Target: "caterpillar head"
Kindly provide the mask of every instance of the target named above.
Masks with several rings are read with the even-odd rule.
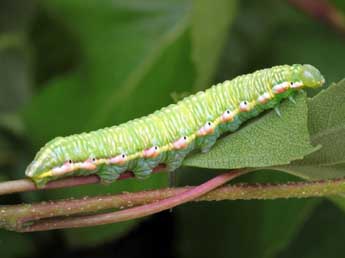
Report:
[[[293,77],[301,81],[305,87],[315,88],[321,86],[325,83],[325,79],[324,78],[318,69],[313,66],[309,64],[305,64],[303,65],[294,65],[295,68],[293,73]]]
[[[75,153],[72,156],[73,149],[76,145],[73,137],[69,137],[69,139],[65,139],[68,137],[57,137],[46,144],[36,155],[34,159],[31,163],[27,168],[25,172],[26,176],[33,178],[35,181],[46,180],[53,177],[56,178],[79,169],[95,169],[92,159],[89,159],[86,154],[79,153],[79,155]],[[84,162],[79,162],[80,160],[84,160]],[[73,160],[70,158],[73,157]]]
[[[49,171],[53,168],[58,165],[60,161],[58,157],[59,156],[59,152],[63,153],[62,146],[62,141],[64,141],[64,137],[58,137],[50,141],[43,147],[40,150],[36,155],[33,161],[30,163],[25,172],[26,176],[31,177],[33,178],[38,177],[45,173]]]

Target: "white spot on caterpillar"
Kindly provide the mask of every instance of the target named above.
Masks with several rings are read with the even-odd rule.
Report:
[[[109,163],[112,164],[120,164],[120,165],[125,163],[126,161],[127,155],[123,153],[121,154],[109,159]]]
[[[56,167],[52,169],[52,176],[56,176],[63,175],[67,173],[72,172],[74,169],[74,165],[72,161],[70,160],[67,161],[61,166]]]
[[[228,109],[222,114],[221,119],[221,121],[224,122],[232,121],[233,119],[233,114],[230,109]]]
[[[187,147],[188,143],[188,137],[186,136],[184,136],[182,137],[173,143],[174,148],[177,149],[182,149],[186,147]]]
[[[158,146],[154,146],[148,149],[145,149],[143,152],[143,156],[146,158],[152,158],[156,157],[159,153],[159,148]]]
[[[97,168],[96,163],[95,165],[96,159],[94,158],[90,158],[92,159],[89,159],[81,163],[78,163],[80,169],[91,170],[95,170]]]
[[[274,94],[279,94],[285,92],[288,88],[289,90],[290,84],[289,82],[284,82],[279,84],[278,84],[273,87],[272,90]]]
[[[244,101],[240,102],[240,103],[239,107],[240,111],[244,112],[248,112],[250,110],[249,103],[247,101]]]
[[[93,159],[89,159],[83,162],[77,162],[75,163],[71,160],[66,161],[62,166],[59,166],[52,169],[52,176],[58,176],[66,174],[74,171],[79,169],[88,170],[94,170],[97,168],[96,163],[95,165],[96,160],[94,157]]]
[[[204,136],[208,134],[210,134],[214,132],[214,128],[213,127],[212,122],[208,121],[204,126],[199,129],[197,135],[200,136]]]
[[[258,97],[257,101],[261,104],[264,104],[268,102],[271,98],[270,94],[267,92],[265,92],[265,93]]]

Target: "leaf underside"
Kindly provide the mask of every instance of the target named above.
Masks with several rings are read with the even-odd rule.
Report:
[[[198,153],[186,159],[184,165],[188,166],[203,167],[215,169],[232,169],[248,167],[254,168],[275,166],[289,163],[294,160],[300,159],[318,149],[310,143],[310,139],[308,131],[308,113],[307,100],[305,94],[299,94],[296,98],[296,104],[286,101],[281,104],[279,108],[282,115],[279,117],[274,111],[270,111],[245,125],[239,130],[219,140],[212,150],[206,154]]]
[[[309,124],[309,129],[311,136],[312,145],[321,145],[322,147],[317,151],[307,156],[303,160],[291,162],[293,163],[289,166],[281,166],[274,168],[276,169],[288,172],[307,179],[320,179],[342,177],[345,175],[345,105],[344,101],[345,97],[345,80],[343,80],[338,83],[331,86],[308,101],[309,115],[308,114]]]

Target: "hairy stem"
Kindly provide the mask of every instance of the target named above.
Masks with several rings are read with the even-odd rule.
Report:
[[[118,208],[122,209],[154,202],[178,195],[189,190],[195,189],[195,187],[180,187],[138,192],[139,193],[127,193],[115,195],[100,196],[71,200],[65,200],[54,202],[34,204],[27,204],[7,206],[0,206],[0,226],[13,230],[20,230],[23,222],[29,219],[37,219],[93,212],[114,208]],[[300,198],[330,196],[345,193],[345,179],[334,179],[332,180],[278,184],[239,184],[231,186],[223,186],[193,200],[196,201],[238,200],[260,199],[260,200],[283,198]]]
[[[247,171],[241,170],[243,171],[233,171],[219,175],[202,184],[191,189],[187,189],[183,192],[159,201],[131,208],[124,210],[94,215],[89,215],[78,217],[72,217],[61,220],[62,219],[49,219],[51,220],[33,222],[33,224],[26,227],[20,228],[20,231],[25,232],[48,230],[63,228],[72,228],[93,226],[119,222],[138,218],[150,215],[176,206],[195,199],[237,177],[246,173]]]

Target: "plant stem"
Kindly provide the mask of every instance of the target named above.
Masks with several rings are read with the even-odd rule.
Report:
[[[27,232],[49,230],[63,228],[72,228],[93,226],[119,222],[142,217],[150,215],[171,208],[199,197],[238,176],[245,174],[247,171],[241,170],[243,171],[233,171],[219,175],[208,181],[200,185],[190,189],[187,189],[181,193],[175,195],[165,199],[125,210],[95,215],[90,215],[79,217],[74,217],[63,219],[52,219],[41,222],[42,221],[35,222],[31,225],[26,227],[20,228],[20,231]]]
[[[53,181],[48,183],[44,186],[39,188],[35,185],[33,181],[29,179],[24,179],[8,181],[4,182],[0,182],[0,195],[2,195],[22,192],[42,190],[50,189],[63,188],[78,186],[88,184],[95,184],[100,183],[100,178],[96,175],[92,175],[88,176],[83,176],[67,178]],[[129,178],[134,177],[133,173],[129,171],[121,174],[117,180],[120,180]],[[162,165],[154,169],[153,173],[155,173],[163,171],[165,167]]]
[[[0,195],[10,194],[15,193],[31,191],[50,189],[78,186],[79,185],[99,183],[99,178],[94,175],[89,176],[81,177],[75,177],[58,180],[50,182],[46,185],[40,188],[36,187],[36,185],[29,179],[11,180],[13,181],[0,182]]]
[[[115,195],[88,197],[80,199],[68,200],[64,200],[53,202],[33,204],[9,205],[0,206],[0,226],[13,230],[19,230],[23,227],[21,224],[28,220],[71,215],[94,212],[114,208],[129,208],[135,206],[159,201],[185,192],[189,190],[195,189],[195,187],[180,187],[138,192],[139,193],[126,193]],[[330,196],[345,193],[345,179],[333,179],[331,180],[277,184],[239,184],[231,186],[224,186],[210,192],[198,198],[193,201],[241,200],[259,199],[261,200],[283,198],[300,198]]]

